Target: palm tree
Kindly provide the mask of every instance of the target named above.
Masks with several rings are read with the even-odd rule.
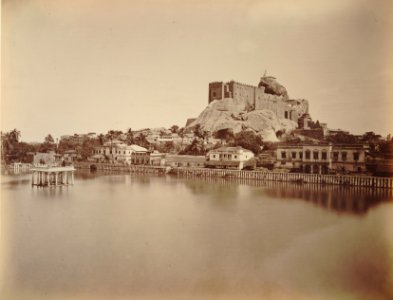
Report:
[[[44,143],[49,144],[53,144],[54,142],[54,140],[51,134],[49,134],[45,137],[44,142]]]
[[[3,161],[6,161],[8,156],[11,151],[19,142],[20,135],[21,135],[19,130],[15,129],[14,128],[11,132],[1,133],[1,153],[2,157],[1,157]]]
[[[108,137],[111,143],[110,146],[111,161],[113,162],[113,139],[116,133],[114,130],[109,130],[106,136],[107,136],[107,139]]]
[[[104,144],[105,136],[102,134],[101,133],[98,137],[98,138],[100,145],[103,145]]]
[[[173,125],[172,127],[171,125],[170,131],[173,133],[178,133],[179,127],[178,125]]]
[[[16,143],[20,142],[19,141],[19,139],[21,135],[20,131],[16,129],[14,129],[10,132],[11,142]]]
[[[203,132],[200,124],[199,124],[195,125],[195,126],[193,130],[194,135],[199,138],[203,138]]]
[[[185,134],[185,128],[183,127],[178,130],[178,134],[181,138],[181,149],[183,145],[183,142]]]
[[[127,131],[126,136],[127,134],[127,141],[128,145],[130,145],[134,143],[134,136],[131,128],[130,127]]]

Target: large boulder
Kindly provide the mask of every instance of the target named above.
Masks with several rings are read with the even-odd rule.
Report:
[[[265,76],[260,79],[258,86],[259,87],[264,87],[265,89],[265,93],[271,94],[279,96],[283,96],[286,99],[288,99],[288,94],[286,88],[277,81],[275,77],[269,76]]]
[[[231,128],[234,133],[240,132],[242,130],[252,130],[261,136],[264,141],[269,141],[273,142],[277,141],[276,132],[280,130],[287,132],[294,130],[297,126],[296,122],[285,119],[279,119],[273,111],[267,109],[248,112],[243,110],[235,105],[232,99],[225,99],[217,101],[217,100],[210,103],[194,122],[189,125],[190,128],[199,124],[203,130],[214,132],[222,129]]]

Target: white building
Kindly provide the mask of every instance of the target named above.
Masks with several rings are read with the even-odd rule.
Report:
[[[251,166],[253,162],[254,154],[252,151],[243,148],[238,146],[239,147],[222,147],[209,151],[207,155],[205,165],[208,167],[218,167],[220,168],[235,167],[241,170],[245,167],[249,165]]]
[[[33,165],[36,166],[44,165],[47,166],[56,166],[58,163],[59,159],[59,155],[54,152],[55,151],[51,151],[47,153],[42,153],[38,152],[34,154],[33,161]]]
[[[115,162],[122,163],[131,164],[132,162],[133,154],[137,153],[140,155],[143,153],[150,153],[146,148],[141,147],[137,145],[127,145],[123,143],[116,141],[108,142],[103,145],[104,146],[95,147],[91,159],[98,162],[107,161],[115,163]]]

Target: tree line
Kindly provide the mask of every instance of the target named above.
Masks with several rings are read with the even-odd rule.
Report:
[[[195,127],[187,129],[174,125],[167,130],[160,133],[161,136],[165,136],[168,132],[177,134],[181,139],[181,144],[176,144],[171,141],[160,143],[149,143],[146,132],[142,131],[135,132],[130,128],[124,132],[119,130],[110,130],[105,134],[99,134],[96,138],[85,137],[78,140],[77,135],[62,139],[57,143],[51,134],[46,135],[42,143],[28,143],[21,141],[21,133],[18,129],[14,129],[8,132],[1,132],[1,156],[2,162],[9,163],[18,161],[23,162],[31,162],[32,158],[32,153],[53,151],[62,154],[66,151],[74,150],[79,160],[85,160],[92,154],[95,147],[104,145],[106,143],[112,145],[115,140],[119,140],[129,145],[134,144],[141,146],[150,150],[156,150],[163,153],[173,153],[193,155],[205,155],[209,150],[225,146],[240,146],[253,152],[257,155],[264,150],[275,149],[275,144],[263,141],[260,135],[256,134],[254,131],[245,129],[235,134],[231,128],[222,129],[213,133],[206,131],[198,123]],[[367,132],[361,136],[357,136],[343,132],[326,137],[326,141],[343,144],[358,143],[364,143],[370,146],[370,152],[391,155],[393,155],[393,139],[383,140],[380,135],[371,132]],[[187,133],[193,133],[194,139],[188,144],[183,147],[183,139]],[[302,142],[297,136],[288,136],[284,139],[288,142],[296,144]],[[219,141],[213,145],[207,141],[212,137]]]

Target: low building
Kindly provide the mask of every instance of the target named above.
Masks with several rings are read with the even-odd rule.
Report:
[[[98,135],[94,132],[89,132],[87,135],[88,138],[94,139],[98,138]]]
[[[276,152],[273,150],[266,150],[264,151],[258,155],[258,159],[257,166],[260,167],[266,168],[272,170],[276,161]]]
[[[164,154],[161,153],[155,150],[156,151],[150,152],[149,163],[150,165],[159,166],[164,165],[165,163]]]
[[[359,144],[351,144],[347,145],[333,145],[332,150],[332,169],[338,172],[348,173],[346,172],[355,173],[362,173],[366,171],[366,151],[369,149],[365,145]]]
[[[104,143],[102,146],[98,146],[94,147],[90,160],[98,162],[105,161],[109,161],[113,162],[117,159],[115,159],[117,153],[116,152],[122,148],[126,147],[127,145],[122,142],[118,140],[115,140]]]
[[[150,163],[150,150],[149,152],[146,148],[136,145],[131,145],[130,148],[132,152],[131,153],[131,164],[138,165],[149,165]]]
[[[47,166],[54,166],[58,165],[59,161],[59,155],[54,152],[55,151],[51,151],[47,153],[44,153],[38,152],[34,154],[33,161],[33,165],[36,166],[44,165]]]
[[[164,134],[157,138],[157,142],[173,142],[173,138],[172,134]]]
[[[205,166],[207,167],[228,168],[232,167],[241,170],[245,167],[255,167],[254,153],[251,151],[238,146],[239,147],[222,147],[209,151],[206,157]]]
[[[145,148],[141,147],[137,145],[127,145],[123,143],[119,142],[112,141],[106,143],[102,146],[95,147],[90,160],[97,162],[101,162],[108,161],[113,163],[132,164],[149,164],[150,160],[149,151]]]
[[[204,167],[205,161],[206,160],[205,156],[187,155],[167,154],[165,156],[165,164],[166,166],[175,167]]]
[[[63,162],[67,164],[71,164],[76,160],[78,156],[76,150],[67,150],[66,152],[65,150],[61,158]]]
[[[317,174],[340,173],[361,173],[366,171],[365,157],[366,147],[360,144],[336,145],[319,143],[321,144],[302,144],[296,145],[282,144],[278,146],[276,154],[277,160],[275,166],[277,168],[284,168],[300,172]]]
[[[332,146],[328,144],[323,145],[319,144],[310,144],[294,145],[282,144],[278,146],[276,153],[277,161],[275,165],[276,168],[282,168],[289,169],[295,171],[308,173],[321,174],[327,174],[332,167],[330,156]]]

